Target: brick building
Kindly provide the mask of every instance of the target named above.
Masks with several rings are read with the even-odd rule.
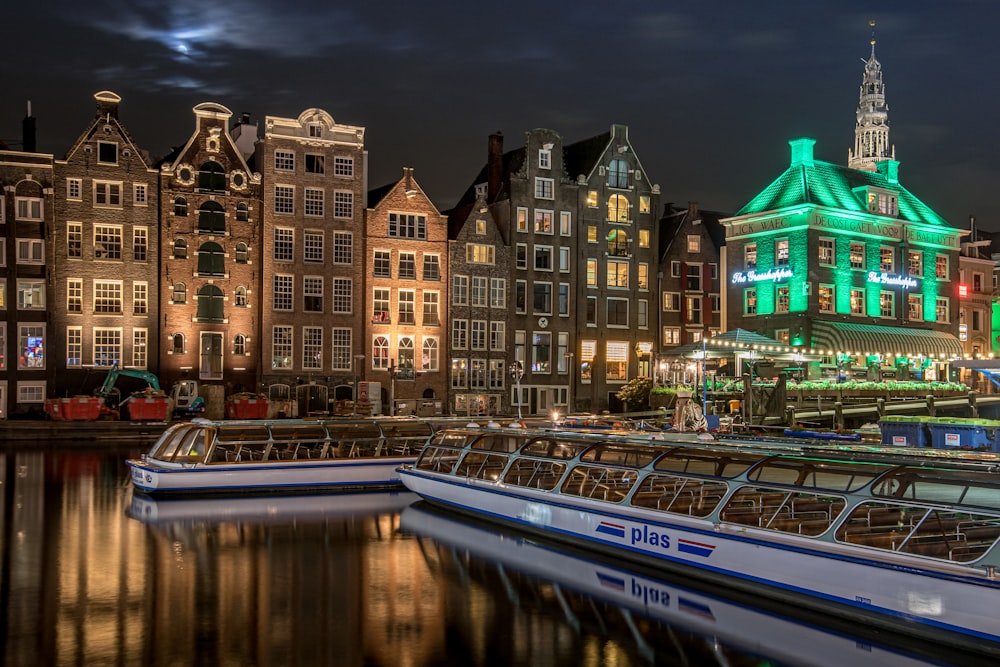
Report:
[[[55,372],[60,365],[60,354],[52,349],[47,315],[52,306],[48,285],[52,257],[47,251],[51,246],[54,216],[53,179],[53,155],[35,152],[35,121],[29,107],[24,123],[22,151],[7,150],[0,144],[0,418],[41,412]]]
[[[226,127],[233,112],[220,104],[208,102],[194,106],[195,130],[186,142],[159,163],[161,260],[159,298],[162,305],[160,369],[161,383],[168,387],[179,379],[192,379],[224,389],[226,393],[253,390],[257,385],[258,367],[262,354],[259,331],[261,304],[261,175],[252,172]],[[221,405],[210,406],[210,416],[221,416]]]
[[[510,370],[507,343],[511,323],[510,310],[510,282],[505,271],[511,264],[510,247],[487,202],[484,187],[474,201],[449,212],[449,264],[451,276],[449,304],[450,320],[447,359],[450,366],[448,411],[457,414],[510,414],[513,406],[506,389]]]
[[[95,93],[96,114],[62,160],[55,160],[55,202],[56,220],[51,251],[52,291],[56,307],[51,309],[49,338],[53,349],[60,350],[51,395],[64,396],[90,393],[100,385],[110,365],[156,371],[159,364],[159,215],[157,170],[151,166],[144,151],[137,146],[119,119],[120,96],[108,90]],[[129,386],[119,388],[127,396]],[[134,389],[146,387],[141,382]]]
[[[366,216],[366,260],[370,280],[365,291],[365,312],[371,315],[364,375],[367,380],[381,383],[383,412],[390,414],[410,414],[435,410],[435,403],[444,401],[447,395],[447,373],[442,357],[446,349],[448,318],[448,222],[418,185],[411,168],[404,168],[400,180],[369,192]]]
[[[263,140],[258,143],[254,159],[263,176],[264,188],[262,216],[261,321],[262,382],[276,398],[289,388],[295,393],[299,414],[327,411],[331,401],[351,399],[359,369],[354,359],[365,352],[365,313],[362,307],[365,282],[365,201],[367,185],[367,154],[364,147],[365,128],[337,123],[328,112],[311,107],[295,118],[266,116]]]

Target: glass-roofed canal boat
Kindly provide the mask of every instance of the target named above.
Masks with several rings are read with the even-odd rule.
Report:
[[[917,452],[768,448],[765,443],[743,446],[714,442],[657,440],[559,432],[471,428],[440,431],[430,440],[415,463],[399,470],[405,486],[434,504],[514,526],[523,531],[649,565],[683,571],[713,583],[819,612],[940,641],[968,650],[1000,654],[1000,545],[1000,476],[995,465],[922,456]]]
[[[420,419],[390,418],[350,420],[282,420],[212,421],[199,419],[170,426],[142,458],[127,460],[134,490],[150,495],[194,493],[199,494],[320,492],[401,488],[397,469],[401,464],[413,462],[434,431],[432,422]]]

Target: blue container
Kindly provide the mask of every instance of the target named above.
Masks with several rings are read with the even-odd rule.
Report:
[[[944,418],[930,421],[928,425],[931,437],[932,447],[936,449],[965,450],[975,450],[996,452],[1000,451],[1000,423],[989,420],[970,419],[966,420]]]
[[[878,422],[882,436],[882,444],[886,446],[903,447],[916,447],[920,448],[930,446],[930,441],[927,422],[918,417],[885,417]]]

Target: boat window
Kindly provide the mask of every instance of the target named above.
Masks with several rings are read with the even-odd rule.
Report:
[[[500,454],[488,454],[483,452],[469,451],[464,457],[456,469],[455,475],[492,481],[497,481],[507,464],[508,456]]]
[[[195,426],[177,430],[169,439],[165,439],[162,445],[152,458],[167,462],[173,462],[179,451],[187,451],[190,447],[190,443],[195,437],[204,430],[200,427]]]
[[[564,460],[572,459],[591,445],[585,442],[583,443],[544,437],[532,441],[522,448],[522,454]]]
[[[600,462],[605,464],[638,467],[646,466],[659,456],[664,453],[665,449],[638,446],[637,445],[602,444],[588,450],[581,456],[581,460],[586,461]]]
[[[189,430],[196,427],[189,424],[179,424],[171,427],[162,434],[156,445],[149,454],[149,458],[168,461],[172,460],[174,452]]]
[[[716,477],[731,478],[741,475],[748,469],[762,460],[766,455],[744,452],[735,452],[724,450],[693,450],[685,448],[680,448],[667,453],[655,463],[654,469],[682,473]]]
[[[392,437],[419,437],[428,438],[433,435],[433,431],[429,424],[422,422],[404,422],[400,423],[382,424],[383,433],[387,436]]]
[[[825,532],[846,507],[846,501],[841,497],[754,486],[742,486],[735,492],[720,513],[720,519],[727,522],[773,529],[785,532],[814,536]]]
[[[987,553],[1000,538],[1000,516],[881,502],[866,502],[858,506],[836,532],[836,539],[842,542],[963,563],[975,561]]]
[[[460,431],[445,431],[436,434],[431,441],[432,444],[438,444],[448,446],[461,448],[465,446],[467,442],[472,441],[481,436],[480,434]]]
[[[562,485],[561,490],[563,494],[578,496],[611,502],[621,502],[631,489],[638,479],[638,472],[634,470],[604,466],[596,466],[578,465],[571,470],[566,481]]]
[[[304,440],[321,441],[325,440],[327,436],[326,430],[321,424],[306,424],[302,425],[271,425],[271,437],[276,441]]]
[[[523,442],[523,437],[495,434],[489,434],[478,439],[472,444],[472,448],[511,453],[515,451]]]
[[[565,472],[566,464],[548,459],[529,458],[521,456],[514,460],[503,481],[508,484],[544,490],[551,490],[555,488]]]
[[[267,427],[263,425],[242,425],[236,426],[224,425],[218,429],[217,440],[226,443],[233,443],[250,441],[257,442],[266,442],[270,436]]]
[[[770,484],[783,484],[846,492],[855,491],[870,483],[874,479],[893,467],[889,464],[836,461],[817,459],[782,457],[773,457],[752,471],[748,476],[749,480]]]
[[[437,472],[447,474],[451,472],[458,461],[462,451],[448,447],[437,447],[428,445],[423,450],[415,465],[415,469]]]
[[[1000,479],[993,476],[985,480],[971,474],[966,470],[946,470],[903,467],[876,481],[872,490],[873,495],[934,503],[962,504],[991,509],[1000,510]]]
[[[206,450],[206,435],[207,429],[201,428],[191,429],[190,437],[185,438],[177,450],[174,460],[178,462],[194,463],[202,461]]]
[[[728,491],[728,487],[724,482],[662,474],[649,474],[636,490],[631,500],[631,505],[646,508],[699,517],[706,517],[714,511]]]

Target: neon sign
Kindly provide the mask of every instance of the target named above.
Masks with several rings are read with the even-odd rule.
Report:
[[[917,280],[911,276],[901,275],[894,275],[870,271],[867,277],[868,283],[875,283],[883,285],[898,286],[906,288],[917,288]]]
[[[746,272],[734,272],[731,280],[732,284],[744,284],[749,282],[778,281],[792,277],[793,273],[789,268],[771,268],[763,272],[758,272],[754,270],[750,270]]]

